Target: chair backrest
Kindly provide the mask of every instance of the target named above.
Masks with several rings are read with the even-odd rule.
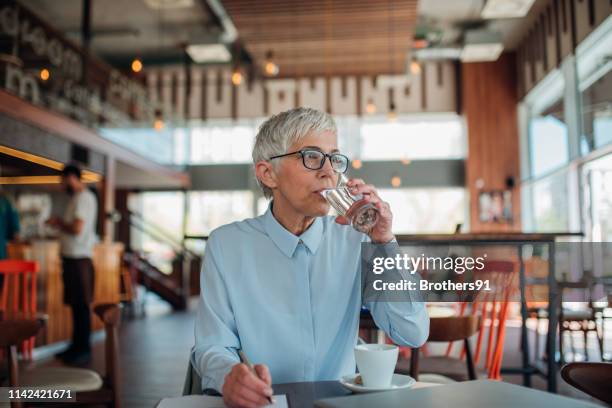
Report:
[[[34,261],[28,261],[12,259],[0,260],[0,274],[3,278],[0,293],[0,319],[31,319],[36,317],[37,307],[37,286],[36,277],[39,270],[39,264]],[[22,353],[25,358],[31,360],[35,341],[34,337],[23,340],[22,349]]]
[[[591,396],[612,405],[612,389],[610,386],[612,383],[612,363],[579,362],[571,363],[564,366],[561,371],[561,376],[567,383]]]
[[[118,332],[117,328],[120,321],[120,308],[118,304],[110,303],[95,305],[94,312],[104,324],[105,328],[105,367],[106,371],[105,382],[106,387],[112,390],[113,396],[116,406],[118,406],[120,392],[119,369],[119,349]]]
[[[38,263],[34,261],[10,260],[0,260],[0,274],[4,276],[2,290],[0,293],[0,309],[3,313],[3,318],[7,319],[32,318],[36,312],[36,275],[39,269]]]
[[[0,273],[8,274],[13,273],[37,273],[39,269],[38,263],[34,261],[30,261],[11,259],[0,260]]]
[[[428,341],[437,342],[441,342],[462,340],[470,337],[477,332],[479,328],[480,316],[474,315],[468,315],[464,316],[456,316],[432,318],[430,320],[430,331]]]
[[[182,395],[200,395],[204,392],[201,387],[201,378],[198,373],[193,366],[191,359],[189,359],[187,371],[185,380],[183,388],[183,392]]]
[[[478,364],[483,348],[483,344],[486,340],[485,365],[489,379],[501,379],[501,366],[505,336],[506,323],[509,302],[515,300],[518,288],[518,272],[516,262],[504,260],[490,260],[483,263],[485,267],[478,271],[474,270],[474,279],[488,280],[491,288],[490,292],[483,291],[479,293],[471,304],[469,314],[482,316],[479,321],[478,334],[474,356],[474,363]],[[462,303],[460,309],[460,316],[465,314],[468,303]],[[449,343],[446,354],[448,357],[452,349],[453,343]],[[461,353],[461,358],[465,356],[466,350],[465,346]],[[488,333],[485,340],[485,331],[488,326]]]

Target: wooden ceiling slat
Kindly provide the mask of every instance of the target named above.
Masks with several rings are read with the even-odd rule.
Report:
[[[408,24],[416,20],[417,12],[394,12],[391,17],[386,13],[371,13],[345,14],[336,16],[332,15],[318,14],[309,14],[296,17],[290,14],[276,15],[254,15],[246,14],[242,17],[232,18],[232,21],[239,27],[240,25],[253,26],[259,25],[260,29],[265,30],[266,28],[275,24],[310,24],[322,26],[328,23],[333,26],[336,26],[350,22],[355,23],[366,23],[370,24],[377,23],[387,26],[391,20],[395,27],[400,27],[405,24]]]
[[[350,12],[359,12],[365,10],[385,10],[389,8],[390,1],[348,1],[342,0],[326,1],[308,0],[310,1],[283,0],[277,1],[273,0],[257,1],[250,0],[244,1],[238,1],[232,0],[223,2],[225,9],[229,12],[235,11],[246,12],[257,12],[261,10],[272,13],[292,12],[299,13],[315,10]],[[417,9],[417,3],[412,1],[393,1],[392,10]]]
[[[378,73],[403,72],[408,52],[412,44],[417,15],[417,0],[312,0],[306,1],[284,0],[223,0],[224,6],[238,30],[240,38],[258,66],[262,64],[268,51],[272,50],[281,70],[281,76],[300,75],[298,76],[349,74],[374,75]]]

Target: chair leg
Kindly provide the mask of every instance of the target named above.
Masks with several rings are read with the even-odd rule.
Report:
[[[601,362],[605,361],[604,356],[604,352],[603,347],[604,343],[603,339],[604,333],[604,329],[603,324],[604,320],[602,318],[602,329],[601,336],[596,322],[595,328],[595,332],[600,352]]]
[[[540,338],[539,334],[540,320],[539,316],[537,317],[536,318],[535,339],[535,343],[534,360],[538,361],[539,356],[538,358],[540,351]]]
[[[475,380],[476,378],[476,374],[472,357],[472,355],[468,338],[467,338],[465,339],[464,340],[464,348],[466,352],[466,361],[468,373],[470,380]]]
[[[586,327],[584,328],[583,329],[583,335],[584,343],[583,347],[584,351],[584,361],[588,361],[589,360],[587,343],[588,341],[588,331]]]
[[[414,379],[418,381],[419,363],[418,365],[419,355],[419,349],[417,348],[412,348],[411,350],[410,365],[410,374]]]
[[[559,343],[560,363],[562,366],[565,362],[564,353],[564,337],[565,329],[564,331],[561,325],[559,327]],[[555,356],[548,355],[548,358],[555,358]]]

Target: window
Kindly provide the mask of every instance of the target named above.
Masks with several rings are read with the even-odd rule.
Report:
[[[435,159],[464,158],[466,154],[466,148],[464,127],[461,118],[455,115],[450,117],[446,115],[440,118],[435,117],[418,119],[409,119],[405,117],[391,122],[387,120],[370,120],[364,119],[361,125],[361,147],[360,158],[366,160]]]
[[[175,162],[174,139],[173,130],[168,128],[157,131],[152,128],[100,128],[100,133],[103,137],[115,143],[133,151],[155,162],[162,164],[172,164]]]
[[[255,121],[243,121],[237,122],[223,121],[209,122],[206,126],[194,126],[189,131],[189,141],[188,145],[189,151],[185,156],[190,164],[236,163],[248,163],[252,161],[251,154],[256,132],[256,128]]]
[[[380,189],[379,194],[381,198],[389,203],[393,212],[393,229],[396,234],[432,233],[453,233],[457,224],[466,224],[467,216],[467,196],[464,188],[424,188],[422,189]]]
[[[533,183],[526,193],[531,195],[531,203],[533,214],[533,230],[539,232],[556,232],[569,230],[569,204],[567,199],[568,193],[567,183],[568,173],[567,169],[549,176],[541,179]]]
[[[584,154],[612,143],[612,70],[607,70],[609,71],[587,88],[581,94],[583,123],[583,133],[581,137],[581,149]]]
[[[529,145],[531,169],[531,176],[536,177],[545,174],[562,166],[568,163],[569,158],[568,131],[563,112],[563,102],[559,101],[542,112],[531,117],[529,125]]]
[[[216,228],[229,223],[247,218],[253,217],[253,193],[250,191],[195,191],[187,193],[189,210],[188,215],[186,233],[188,235],[207,235]]]
[[[588,239],[595,242],[612,242],[612,153],[588,163],[583,167],[584,187],[584,201],[590,204],[584,210],[587,238]]]
[[[174,191],[172,192],[148,192],[130,195],[129,208],[137,214],[136,218],[143,219],[140,223],[137,219],[131,229],[132,247],[143,251],[148,260],[164,273],[168,274],[172,273],[172,262],[176,256],[175,247],[171,242],[180,243],[183,237],[184,193]]]

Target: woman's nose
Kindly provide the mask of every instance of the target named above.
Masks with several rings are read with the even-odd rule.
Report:
[[[320,175],[332,178],[332,180],[335,180],[336,175],[337,176],[336,172],[333,168],[331,163],[331,159],[328,157],[326,157],[323,166],[320,170]]]

